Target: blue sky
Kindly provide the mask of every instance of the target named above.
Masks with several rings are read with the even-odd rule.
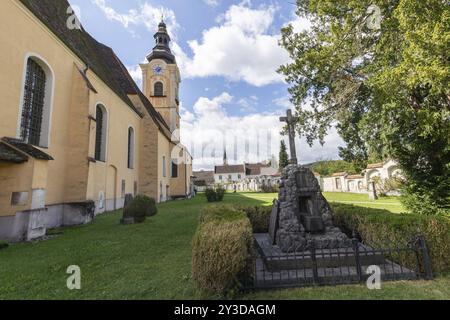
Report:
[[[273,155],[278,155],[280,123],[278,119],[290,106],[287,86],[276,70],[281,64],[289,62],[289,58],[284,50],[277,45],[281,27],[292,22],[297,31],[308,27],[309,22],[296,16],[293,1],[225,0],[70,0],[71,5],[79,7],[82,24],[96,39],[112,48],[127,67],[135,80],[140,84],[141,78],[139,65],[154,46],[153,35],[163,14],[172,37],[172,48],[181,70],[182,80],[180,95],[182,103],[182,141],[191,151],[195,157],[194,168],[199,169],[208,169],[221,162],[223,149],[226,144],[231,162],[262,161]],[[312,148],[300,141],[297,148],[302,163],[323,159],[337,159],[337,147],[343,143],[332,130],[324,147],[317,145]]]

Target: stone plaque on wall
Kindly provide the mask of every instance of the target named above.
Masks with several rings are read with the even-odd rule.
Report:
[[[14,206],[24,206],[28,204],[29,194],[28,192],[13,192],[11,198],[11,205]]]

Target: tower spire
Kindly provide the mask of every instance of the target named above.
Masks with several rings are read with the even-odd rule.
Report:
[[[224,166],[228,166],[227,151],[225,146],[224,149],[224,155],[223,162]]]
[[[166,24],[164,21],[164,15],[162,15],[161,20],[158,26],[158,31],[154,35],[155,42],[155,46],[152,51],[147,57],[147,59],[149,62],[154,59],[164,59],[167,63],[172,64],[176,63],[175,58],[171,51],[170,46],[171,39],[168,33]]]

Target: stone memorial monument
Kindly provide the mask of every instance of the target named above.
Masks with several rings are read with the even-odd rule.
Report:
[[[274,202],[270,224],[269,236],[271,244],[279,247],[282,251],[287,253],[304,251],[309,249],[312,240],[316,249],[327,249],[346,248],[352,246],[352,241],[333,224],[331,208],[321,192],[319,184],[311,170],[305,167],[298,165],[295,147],[295,131],[294,124],[297,119],[292,116],[292,111],[288,109],[287,116],[279,119],[287,124],[289,135],[291,161],[289,166],[285,168],[282,174],[280,185],[279,199]]]

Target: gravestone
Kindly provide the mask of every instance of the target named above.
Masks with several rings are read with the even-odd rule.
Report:
[[[275,245],[276,234],[279,227],[279,201],[275,199],[273,203],[272,213],[270,219],[269,232],[269,236],[271,240],[271,245]]]
[[[378,197],[376,187],[376,183],[374,182],[370,182],[371,189],[370,187],[369,190],[369,200],[378,200]]]
[[[272,214],[270,221],[270,230],[269,235],[271,243],[276,245],[284,252],[297,252],[307,250],[311,241],[313,240],[317,249],[331,249],[351,247],[352,243],[350,239],[335,226],[333,224],[331,208],[321,192],[319,184],[311,170],[305,167],[294,165],[289,165],[283,172],[281,179],[279,197],[278,201],[274,202]]]
[[[125,197],[124,204],[124,208],[125,208],[132,202],[134,198],[132,194],[126,194]]]

